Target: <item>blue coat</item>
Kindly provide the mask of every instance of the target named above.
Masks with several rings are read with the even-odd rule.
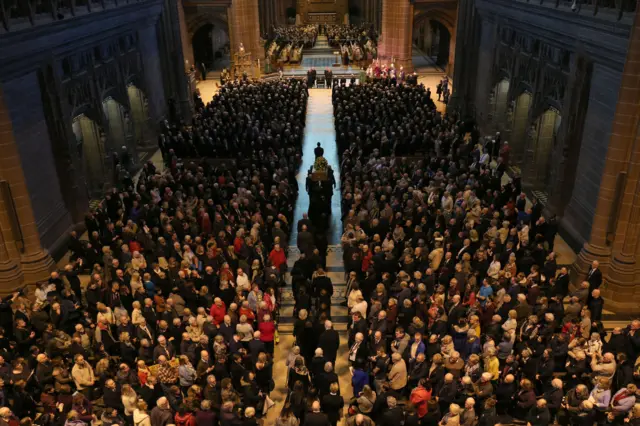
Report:
[[[359,369],[354,369],[354,373],[352,379],[353,393],[356,397],[362,390],[364,386],[369,384],[369,376],[364,370],[357,368]]]

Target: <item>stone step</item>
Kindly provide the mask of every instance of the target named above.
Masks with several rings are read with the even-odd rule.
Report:
[[[348,316],[348,308],[337,303],[332,303],[331,310],[331,314],[332,318],[340,318]],[[288,318],[293,316],[294,305],[292,304],[290,305],[282,305],[280,309],[280,318]]]
[[[334,286],[334,292],[332,296],[332,303],[340,303],[344,301],[346,297],[346,285],[342,287],[338,287]],[[294,298],[291,288],[285,288],[282,292],[281,302],[281,306],[292,306],[294,303]]]
[[[282,335],[291,335],[293,332],[293,322],[288,322],[284,323],[280,322],[278,325],[278,333]],[[337,322],[333,321],[333,328],[341,334],[346,334],[347,330],[347,326],[346,322],[342,323]]]

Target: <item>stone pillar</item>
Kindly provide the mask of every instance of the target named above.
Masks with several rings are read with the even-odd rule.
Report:
[[[173,65],[176,69],[177,85],[177,92],[178,96],[177,103],[179,107],[179,111],[184,121],[187,122],[191,121],[192,110],[191,107],[191,98],[190,87],[185,65],[185,51],[186,25],[184,19],[184,11],[181,0],[169,2],[172,8],[170,11],[172,19],[171,24],[175,41],[174,60]]]
[[[24,276],[22,272],[21,267],[15,260],[10,258],[7,249],[5,245],[5,241],[2,230],[0,228],[0,293],[5,294],[13,291],[21,286],[24,280]],[[0,200],[0,214],[4,215],[4,205],[2,200]],[[0,129],[0,133],[2,133],[3,129]]]
[[[385,62],[389,63],[394,62],[397,69],[402,65],[409,72],[412,68],[412,40],[413,18],[413,4],[408,0],[382,0],[382,39],[379,50],[379,57],[383,63]]]
[[[640,173],[640,135],[636,132],[637,120],[633,119],[640,114],[640,63],[637,59],[640,55],[640,13],[636,13],[635,20],[631,33],[626,62],[624,67],[606,160],[602,175],[598,200],[592,226],[590,241],[583,247],[574,266],[580,277],[584,277],[592,260],[599,260],[604,276],[604,295],[607,300],[607,307],[617,312],[636,312],[640,296],[635,278],[639,271],[638,231],[640,211],[639,189]]]
[[[260,45],[260,33],[258,0],[233,0],[230,8],[231,12],[229,21],[230,31],[233,35],[233,42],[231,46],[232,59],[234,54],[238,53],[240,43],[243,44],[246,52],[251,54],[252,61],[256,61],[264,57],[264,53],[263,49]]]
[[[425,19],[424,24],[424,52],[429,58],[431,55],[432,45],[433,41],[432,38],[433,34],[433,30],[431,26],[431,22],[429,19]]]
[[[141,58],[144,70],[145,88],[145,95],[148,100],[148,113],[153,123],[154,129],[164,117],[166,106],[165,92],[162,83],[162,75],[156,71],[162,69],[157,38],[157,32],[155,23],[139,31],[139,42],[142,53]]]
[[[7,215],[7,207],[3,202],[0,214],[0,221],[2,237],[0,241],[0,282],[7,284],[7,288],[0,289],[0,292],[15,289],[21,282],[20,272],[17,265],[12,264],[18,261],[14,258],[19,253],[23,279],[28,283],[33,283],[48,278],[50,272],[54,267],[54,263],[47,251],[42,248],[27,186],[21,164],[22,164],[13,132],[13,127],[10,116],[4,101],[2,89],[0,87],[0,179],[8,182],[15,207],[23,245],[21,253],[14,240],[12,234],[12,225]]]

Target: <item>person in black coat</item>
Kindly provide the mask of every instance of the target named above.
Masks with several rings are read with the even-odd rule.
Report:
[[[340,344],[340,340],[338,332],[334,330],[331,321],[326,320],[324,326],[325,330],[320,336],[318,342],[318,347],[322,349],[325,359],[333,364],[334,364],[337,356],[337,352]]]
[[[599,262],[594,260],[588,272],[585,280],[589,283],[589,294],[595,289],[599,289],[602,283],[602,274],[599,268]]]
[[[551,389],[545,392],[542,397],[547,403],[547,407],[550,413],[551,419],[554,419],[556,415],[562,404],[564,396],[563,387],[563,383],[561,379],[556,378],[552,380],[551,385]]]
[[[448,412],[450,404],[454,403],[457,393],[457,384],[454,379],[454,377],[451,373],[447,373],[444,377],[444,382],[441,387],[437,393],[438,401],[440,409],[440,412]],[[434,390],[436,389],[434,385]]]
[[[553,378],[553,374],[555,370],[555,364],[553,356],[551,349],[545,349],[538,363],[538,367],[536,377],[541,390],[546,390],[550,388],[551,382]]]
[[[105,380],[105,385],[103,391],[103,396],[104,406],[116,409],[120,412],[124,412],[124,407],[122,401],[122,396],[120,388],[116,382],[112,379]]]
[[[526,417],[528,422],[532,426],[548,426],[551,422],[551,416],[548,408],[547,407],[547,401],[543,399],[539,399],[536,403],[536,405],[530,409]]]
[[[327,414],[320,412],[321,406],[319,401],[314,401],[311,408],[311,412],[306,414],[305,417],[304,423],[301,424],[304,426],[330,426],[331,424],[327,415]]]
[[[404,417],[404,413],[402,408],[397,406],[397,400],[394,396],[389,396],[386,400],[388,408],[383,414],[379,423],[380,426],[396,426],[402,424]]]
[[[330,393],[322,397],[322,410],[326,413],[329,420],[332,426],[336,426],[342,415],[344,405],[344,401],[343,397],[339,395],[339,387],[338,383],[332,383],[330,387]]]
[[[551,291],[551,296],[558,296],[561,298],[565,297],[569,291],[570,277],[568,271],[566,267],[561,267],[559,274],[555,278],[554,286]],[[547,277],[547,279],[554,278],[552,277]]]
[[[509,408],[512,401],[512,397],[516,394],[517,390],[517,385],[514,376],[511,374],[507,374],[504,378],[503,382],[499,384],[496,390],[497,405],[496,406],[498,414],[505,414]]]
[[[433,398],[428,401],[427,406],[428,412],[422,417],[421,422],[422,426],[438,426],[441,419],[442,419],[442,415],[437,401]],[[496,423],[492,423],[491,426],[492,426]]]
[[[602,315],[604,303],[604,299],[600,295],[600,289],[594,289],[591,293],[589,302],[588,303],[589,310],[591,311],[591,318],[594,322],[602,320]]]
[[[266,352],[265,344],[260,339],[261,335],[259,331],[254,331],[254,339],[249,342],[248,345],[249,352],[253,365],[257,362],[258,355],[262,352]]]

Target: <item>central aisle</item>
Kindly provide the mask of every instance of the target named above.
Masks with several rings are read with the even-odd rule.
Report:
[[[331,98],[331,89],[310,89],[303,147],[303,160],[297,179],[299,187],[299,194],[295,209],[290,240],[288,263],[290,270],[300,254],[296,246],[297,234],[297,223],[309,209],[309,197],[305,189],[307,173],[315,161],[314,149],[319,141],[324,150],[324,156],[334,171],[337,184],[333,191],[331,224],[327,236],[329,247],[327,258],[327,272],[332,281],[334,288],[331,311],[334,328],[341,334],[341,342],[335,370],[339,377],[342,397],[348,402],[352,395],[351,380],[346,355],[348,349],[346,340],[347,308],[339,304],[345,300],[346,287],[340,242],[342,232],[341,209],[339,156],[338,156]],[[287,393],[287,372],[286,359],[295,343],[292,334],[294,320],[293,315],[294,300],[290,285],[290,274],[286,274],[287,287],[283,289],[278,328],[281,342],[275,347],[273,373],[275,388],[271,395],[276,405],[268,413],[265,424],[274,424],[284,403]]]
[[[290,245],[295,247],[297,236],[297,223],[308,210],[309,204],[309,198],[305,189],[305,185],[308,172],[315,162],[314,150],[319,141],[324,150],[324,156],[334,171],[335,178],[338,183],[334,189],[332,200],[332,213],[331,224],[327,237],[329,245],[339,245],[342,233],[341,222],[340,185],[340,175],[339,158],[337,150],[333,113],[333,107],[331,99],[331,89],[310,89],[307,110],[305,134],[303,145],[303,162],[298,173],[297,178],[299,189],[299,194],[295,210],[293,228],[290,239]]]

